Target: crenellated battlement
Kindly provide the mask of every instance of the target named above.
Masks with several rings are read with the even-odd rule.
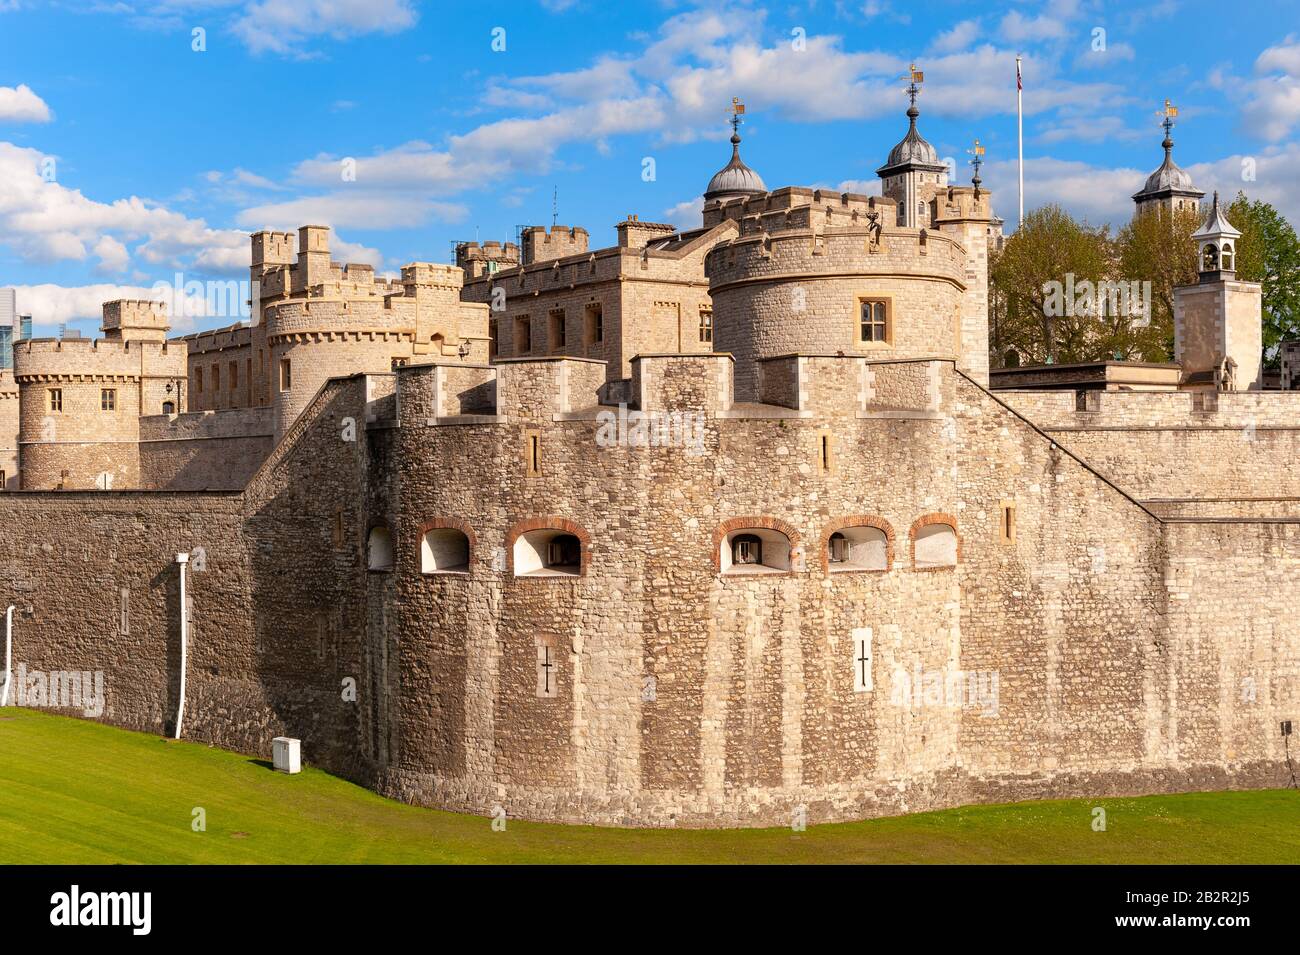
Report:
[[[251,236],[252,250],[251,267],[256,271],[279,266],[290,265],[294,262],[295,250],[294,233],[286,232],[260,231]]]
[[[520,246],[510,242],[485,241],[481,244],[477,242],[460,242],[455,246],[456,265],[464,271],[466,278],[470,280],[505,269],[517,267],[522,262]]]
[[[117,300],[102,303],[102,330],[109,339],[115,339],[163,342],[169,327],[166,303],[155,300]]]
[[[930,201],[931,219],[937,226],[947,223],[965,220],[988,222],[994,217],[991,204],[991,192],[982,189],[977,192],[973,187],[961,186],[950,186],[936,193]]]
[[[850,273],[863,276],[876,275],[941,279],[965,289],[966,252],[962,243],[939,231],[889,228],[876,229],[865,221],[849,226],[816,228],[806,220],[780,232],[745,232],[736,238],[720,242],[704,257],[712,291],[736,282],[804,279],[815,280],[818,276]],[[807,214],[808,206],[794,212]],[[882,211],[888,214],[888,206],[881,206]]]
[[[170,340],[186,342],[191,356],[197,356],[206,353],[246,347],[252,343],[253,336],[252,329],[247,323],[239,322],[226,327],[194,333]]]
[[[742,223],[742,231],[778,231],[786,227],[777,224],[789,220],[789,228],[805,226],[812,222],[824,227],[831,225],[855,224],[875,212],[882,227],[895,225],[896,206],[878,197],[793,186],[789,186],[756,196],[725,200],[714,200],[705,205],[704,224],[707,228],[729,219]],[[755,220],[759,222],[745,225],[746,220]]]
[[[189,344],[183,341],[159,342],[103,338],[99,339],[30,339],[14,343],[15,379],[20,383],[26,380],[87,379],[106,376],[133,379],[150,376],[185,377]]]
[[[555,225],[551,227],[539,226],[531,226],[524,229],[521,236],[523,264],[527,265],[566,257],[588,251],[589,234],[584,227]]]
[[[621,403],[641,412],[690,412],[712,417],[762,420],[800,417],[933,420],[948,412],[953,360],[944,358],[870,360],[859,356],[826,354],[789,354],[761,360],[759,400],[737,404],[735,396],[735,361],[730,354],[661,353],[634,356]],[[397,369],[402,426],[493,424],[589,419],[601,410],[600,394],[605,383],[604,362],[581,358],[548,357],[504,360],[488,366],[434,360]]]

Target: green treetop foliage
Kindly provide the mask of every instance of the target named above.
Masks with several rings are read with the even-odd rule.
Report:
[[[1274,367],[1278,360],[1278,345],[1284,341],[1300,340],[1300,242],[1293,227],[1270,203],[1250,199],[1240,191],[1225,213],[1229,222],[1243,233],[1237,247],[1236,273],[1238,279],[1262,283],[1263,339],[1266,358]]]
[[[990,344],[993,367],[1014,363],[1064,363],[1112,360],[1171,361],[1173,353],[1173,303],[1175,287],[1197,282],[1196,248],[1191,236],[1205,217],[1199,210],[1152,210],[1135,217],[1112,238],[1108,227],[1095,228],[1078,222],[1058,205],[1049,205],[1028,213],[1021,227],[990,258]],[[1265,357],[1276,364],[1279,341],[1300,340],[1300,243],[1292,226],[1272,205],[1240,194],[1224,214],[1242,233],[1237,252],[1237,278],[1262,283]],[[1116,284],[1129,298],[1116,297]]]
[[[1003,356],[1011,350],[1027,363],[1091,361],[1096,349],[1097,328],[1089,316],[1076,314],[1050,315],[1056,309],[1052,292],[1072,275],[1074,282],[1103,280],[1112,270],[1111,242],[1106,228],[1097,229],[1078,223],[1062,207],[1052,204],[1028,213],[1017,231],[991,259],[990,284],[996,311],[992,338],[995,354]]]
[[[1162,207],[1135,217],[1120,230],[1116,240],[1119,273],[1126,281],[1143,283],[1150,282],[1151,312],[1149,328],[1134,328],[1134,343],[1138,360],[1164,362],[1171,360],[1174,346],[1174,290],[1176,286],[1194,284],[1198,277],[1196,248],[1191,236],[1201,224],[1202,217],[1196,208],[1171,211]]]

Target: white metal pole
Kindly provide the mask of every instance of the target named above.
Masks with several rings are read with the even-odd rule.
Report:
[[[176,560],[179,570],[180,630],[181,651],[180,658],[180,681],[179,698],[174,739],[181,738],[185,701],[188,622],[186,591],[186,570],[189,557],[189,553],[177,553]]]
[[[1018,228],[1023,224],[1024,212],[1024,180],[1023,157],[1023,115],[1022,111],[1023,83],[1021,69],[1021,56],[1016,57],[1017,89],[1018,156],[1019,200],[1019,217]]]
[[[4,685],[3,691],[0,695],[0,707],[7,706],[10,693],[10,686],[12,678],[11,667],[12,629],[14,606],[10,605],[6,610]]]

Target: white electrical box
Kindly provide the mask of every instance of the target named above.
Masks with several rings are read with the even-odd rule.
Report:
[[[273,764],[276,771],[292,774],[297,774],[301,771],[300,742],[297,738],[277,737],[273,739]]]

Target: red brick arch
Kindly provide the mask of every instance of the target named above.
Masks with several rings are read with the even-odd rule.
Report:
[[[415,557],[415,568],[422,568],[422,548],[424,537],[428,531],[436,529],[453,529],[461,532],[466,536],[468,544],[468,557],[467,564],[472,567],[477,545],[476,536],[472,528],[468,523],[452,518],[432,518],[419,525],[415,537],[414,544],[416,552]]]
[[[953,515],[942,512],[932,512],[923,515],[913,522],[909,531],[910,547],[910,558],[913,570],[925,571],[942,570],[947,567],[938,567],[916,568],[915,563],[915,551],[917,534],[924,527],[936,524],[943,524],[951,527],[956,537],[956,557],[959,564],[962,558],[962,540],[957,520]]]
[[[716,530],[713,539],[713,560],[715,571],[721,574],[721,545],[726,536],[736,530],[752,528],[760,528],[778,531],[789,539],[792,553],[801,546],[799,533],[793,525],[779,519],[765,516],[748,516],[733,518],[723,522]]]
[[[544,516],[521,521],[512,526],[507,533],[505,538],[506,568],[509,576],[514,577],[513,552],[514,546],[520,536],[531,531],[548,529],[562,531],[576,536],[580,542],[580,561],[579,576],[586,576],[590,559],[590,535],[583,527],[568,519],[556,516]],[[562,577],[549,577],[541,579],[551,580],[562,579]]]
[[[886,567],[884,571],[873,571],[877,573],[892,571],[895,552],[895,533],[890,523],[883,518],[872,515],[851,515],[833,521],[826,525],[821,537],[821,561],[823,573],[829,574],[829,560],[828,551],[830,538],[837,531],[852,527],[870,526],[881,530],[886,535]]]

